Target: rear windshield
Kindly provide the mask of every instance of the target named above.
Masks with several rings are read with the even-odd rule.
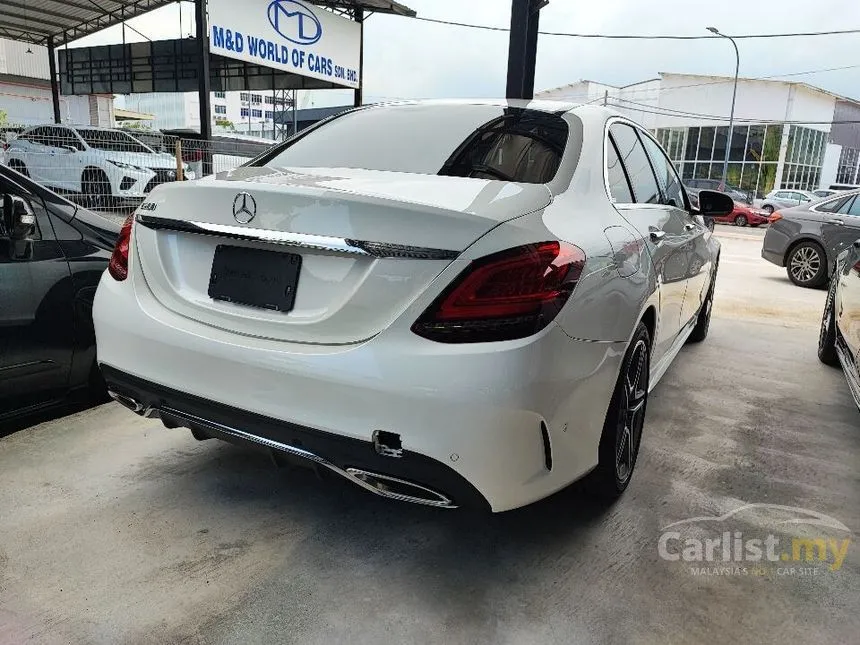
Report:
[[[154,151],[144,145],[136,139],[129,135],[123,132],[104,130],[94,130],[82,129],[77,131],[90,147],[101,150],[119,152],[144,153],[153,153]]]
[[[406,105],[363,109],[345,113],[321,125],[254,163],[278,168],[307,167],[350,168],[505,180],[529,183],[546,183],[555,176],[568,139],[568,125],[560,115],[534,110],[485,105]]]

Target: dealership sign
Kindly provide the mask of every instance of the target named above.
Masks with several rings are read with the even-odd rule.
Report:
[[[359,87],[361,28],[359,24],[308,2],[297,0],[208,0],[210,32],[210,51],[214,54],[355,88]]]

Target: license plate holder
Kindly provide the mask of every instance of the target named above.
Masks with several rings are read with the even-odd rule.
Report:
[[[214,254],[208,290],[208,295],[215,300],[229,302],[286,313],[293,309],[302,259],[298,254],[244,247],[225,245],[218,245]]]

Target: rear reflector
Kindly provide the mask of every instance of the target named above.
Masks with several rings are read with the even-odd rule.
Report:
[[[476,260],[441,294],[412,327],[414,333],[435,341],[453,343],[499,341],[525,337],[538,332],[553,320],[567,300],[575,287],[585,264],[585,254],[580,248],[569,244],[552,241],[517,247]]]
[[[109,273],[116,281],[122,281],[126,279],[128,274],[128,259],[131,233],[134,215],[127,218],[122,227],[115,247],[108,266]]]

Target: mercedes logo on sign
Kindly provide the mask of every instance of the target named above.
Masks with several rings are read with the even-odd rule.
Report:
[[[234,197],[233,208],[233,215],[236,221],[241,224],[246,224],[253,220],[256,215],[257,206],[254,198],[248,192],[241,192]]]

